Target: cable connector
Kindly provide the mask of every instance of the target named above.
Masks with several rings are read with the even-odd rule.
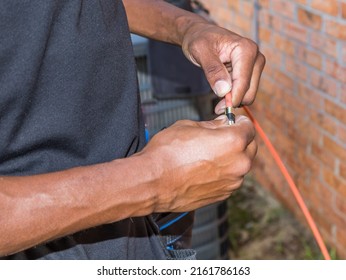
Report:
[[[225,115],[227,116],[228,120],[228,124],[231,125],[235,124],[235,115],[232,111],[232,107],[226,107],[225,110]]]

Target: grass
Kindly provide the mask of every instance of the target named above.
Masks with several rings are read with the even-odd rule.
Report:
[[[278,202],[274,197],[255,182],[251,177],[247,177],[242,187],[234,193],[228,201],[229,209],[229,220],[230,259],[295,259],[314,260],[323,259],[322,255],[310,231],[296,220],[293,215]],[[331,250],[332,260],[337,258],[335,250]]]

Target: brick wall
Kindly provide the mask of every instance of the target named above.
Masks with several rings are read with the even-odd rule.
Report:
[[[262,79],[256,102],[251,108],[256,117],[278,150],[300,190],[329,247],[337,250],[339,258],[346,258],[346,0],[203,0],[202,2],[209,8],[213,19],[221,25],[250,38],[258,42],[267,59],[267,63]],[[304,220],[286,184],[265,147],[259,139],[259,149],[253,173],[258,181],[278,196],[300,219]]]

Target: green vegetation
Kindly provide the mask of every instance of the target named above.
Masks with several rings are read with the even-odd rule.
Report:
[[[322,255],[309,229],[304,226],[268,192],[261,187],[249,176],[245,181],[242,188],[236,191],[230,198],[228,202],[229,206],[229,220],[230,258],[235,259],[301,259],[310,260],[323,259]],[[331,253],[332,258],[336,259],[335,249]]]

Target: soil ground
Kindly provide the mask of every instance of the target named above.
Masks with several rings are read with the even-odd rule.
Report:
[[[230,248],[229,255],[230,259],[255,260],[267,260],[322,259],[322,256],[308,228],[304,226],[267,191],[257,184],[251,177],[247,177],[242,187],[233,194],[229,200],[229,226]]]

